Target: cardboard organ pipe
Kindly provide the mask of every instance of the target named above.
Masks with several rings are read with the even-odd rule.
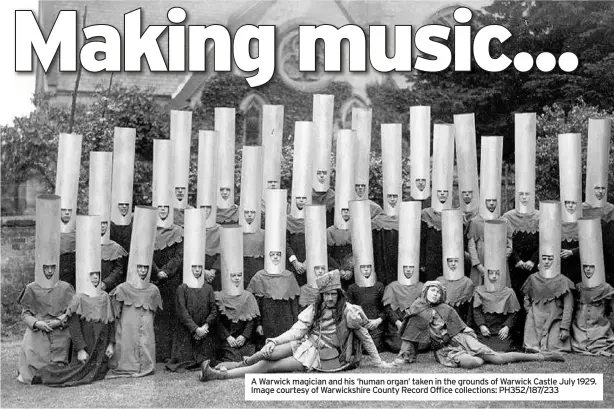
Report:
[[[582,197],[581,138],[581,134],[577,133],[570,133],[566,134],[559,134],[558,138],[559,146],[559,176],[561,211],[561,218],[562,222],[576,222],[582,215]]]
[[[339,130],[337,134],[337,152],[342,153],[337,155],[336,162],[335,195],[334,224],[338,229],[344,230],[348,230],[350,226],[350,220],[349,201],[354,200],[355,195],[353,183],[354,177],[354,169],[353,154],[355,146],[355,131],[351,130]]]
[[[89,215],[99,215],[101,222],[99,244],[110,244],[111,195],[112,191],[112,164],[113,160],[112,153],[108,152],[90,152],[89,183],[89,188],[88,211]]]
[[[536,157],[536,113],[517,113],[515,116],[515,208],[517,212],[525,214],[532,213],[535,209],[535,179]]]
[[[354,180],[355,196],[357,200],[368,199],[369,195],[369,181],[370,161],[371,139],[372,113],[371,109],[352,107],[352,129],[356,131],[355,156],[355,176]]]
[[[368,200],[353,200],[349,202],[351,218],[351,225],[352,249],[354,261],[354,276],[356,284],[360,287],[371,287],[375,285],[376,279],[376,273],[374,270],[374,262],[372,238],[370,208],[370,204]]]
[[[131,238],[131,245],[128,262],[127,277],[126,282],[138,289],[143,289],[148,287],[151,279],[152,265],[156,232],[156,221],[158,218],[158,211],[155,207],[137,206],[135,207],[133,227]]]
[[[173,168],[174,146],[174,141],[157,139],[154,142],[153,175],[153,185],[152,192],[153,204],[158,210],[157,227],[169,228],[173,225],[174,221],[173,199],[174,195],[173,190]]]
[[[328,272],[328,262],[326,232],[326,210],[324,205],[307,205],[305,208],[305,237],[306,255],[307,285],[313,288],[317,288],[316,282],[316,278]]]
[[[34,282],[43,288],[52,288],[59,282],[60,234],[60,216],[61,198],[57,195],[38,195],[36,199],[35,249],[35,271]]]
[[[398,260],[397,275],[398,281],[403,285],[416,285],[419,281],[420,253],[421,210],[423,204],[419,201],[400,202],[399,227]]]
[[[242,294],[244,290],[243,267],[243,231],[240,225],[231,225],[229,226],[221,226],[220,231],[221,278],[221,282],[222,290],[226,295],[235,296]]]
[[[589,119],[588,130],[587,164],[585,201],[593,207],[604,207],[607,202],[607,195],[611,130],[611,119]]]
[[[436,211],[440,212],[445,209],[451,209],[453,198],[453,179],[454,157],[454,126],[450,124],[435,124],[433,134],[433,159],[432,182],[431,207]]]
[[[201,288],[205,281],[204,273],[205,267],[205,253],[203,250],[206,245],[205,210],[200,208],[185,209],[184,245],[183,264],[183,283],[192,288]]]
[[[455,135],[455,145],[457,160],[458,178],[458,182],[460,194],[460,207],[463,212],[473,212],[479,208],[479,189],[477,163],[477,159],[476,138],[474,113],[468,114],[454,115]]]
[[[539,228],[539,274],[545,278],[552,278],[560,274],[561,231],[561,206],[559,201],[540,201]]]
[[[61,196],[61,212],[60,217],[61,223],[60,228],[61,233],[70,233],[75,231],[76,223],[78,190],[82,147],[82,135],[61,133],[59,137],[55,194]]]
[[[235,108],[215,108],[215,130],[219,132],[218,153],[218,174],[218,179],[217,208],[222,209],[227,209],[234,205],[234,178],[235,156]]]
[[[254,233],[260,230],[261,222],[262,181],[263,161],[263,156],[262,147],[258,146],[244,146],[243,151],[241,181],[241,193],[239,215],[239,224],[243,226],[244,233]]]
[[[91,216],[77,216],[76,227],[76,292],[85,294],[91,297],[96,297],[102,292],[101,285],[102,281],[101,272],[101,246],[100,242],[101,230],[101,217],[96,214]]]
[[[312,168],[312,188],[317,192],[326,192],[330,187],[330,161],[332,146],[334,99],[334,95],[328,95],[314,94],[313,99],[313,119],[315,132]]]
[[[291,208],[290,213],[294,218],[301,219],[305,218],[305,206],[312,203],[312,191],[311,168],[312,153],[313,151],[314,123],[309,121],[295,121],[294,144],[294,149],[292,175],[292,187]]]
[[[383,182],[383,203],[384,213],[389,216],[398,216],[402,199],[402,165],[401,161],[402,149],[402,124],[381,124],[381,131],[382,166]]]
[[[594,288],[606,282],[604,260],[601,222],[600,218],[582,218],[578,220],[579,243],[582,283],[587,288]]]
[[[197,207],[205,209],[205,224],[206,228],[211,228],[216,224],[217,202],[217,167],[218,147],[219,131],[201,130],[199,135],[197,196]]]
[[[264,197],[264,191],[269,188],[279,189],[281,186],[281,170],[282,144],[284,120],[284,105],[264,105],[262,109],[262,145],[264,158],[263,161],[264,164],[262,182],[262,194]]]
[[[442,212],[442,254],[443,274],[444,278],[450,281],[455,281],[464,277],[464,259],[463,236],[463,219],[462,212],[458,209],[447,209]]]
[[[501,214],[501,182],[502,168],[503,136],[484,136],[481,141],[480,192],[480,202],[479,213],[484,220],[493,220],[499,218]]]
[[[129,225],[132,220],[133,186],[135,155],[136,129],[132,128],[128,128],[114,127],[114,134],[113,160],[112,183],[111,206],[111,220],[115,225],[122,226]]]
[[[411,188],[411,197],[416,200],[424,200],[428,198],[430,194],[430,140],[431,116],[430,106],[412,106],[410,109],[410,166]]]
[[[287,203],[287,189],[268,189],[265,194],[266,198],[265,201],[267,205],[265,220],[266,229],[265,230],[265,256],[264,268],[268,274],[281,274],[286,268],[286,227],[287,217],[286,213]]]
[[[173,164],[174,162],[173,203],[174,208],[183,209],[187,208],[189,181],[189,171],[191,159],[190,153],[191,147],[192,112],[186,111],[171,110],[170,123],[170,139],[175,142],[174,155]]]
[[[502,220],[487,220],[484,225],[484,267],[488,274],[483,278],[486,291],[491,292],[499,291],[506,285],[507,279],[506,265],[507,227],[506,222]]]

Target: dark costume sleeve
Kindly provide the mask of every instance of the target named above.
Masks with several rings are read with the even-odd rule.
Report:
[[[208,298],[209,310],[210,312],[206,319],[206,323],[211,327],[213,326],[216,321],[218,317],[219,313],[217,306],[215,302],[215,298],[213,290],[209,285],[207,297]]]
[[[516,321],[517,312],[512,312],[507,314],[507,317],[503,325],[503,326],[507,326],[510,330],[512,329]]]
[[[560,326],[561,329],[565,329],[569,331],[571,324],[572,315],[573,311],[573,296],[570,290],[564,294],[563,298],[564,306],[563,313]]]
[[[352,284],[348,287],[347,296],[347,301],[353,304],[357,304],[357,298],[355,294],[354,289],[358,286],[355,284],[356,283]]]
[[[112,263],[111,271],[107,277],[103,281],[105,284],[107,292],[111,290],[116,287],[120,283],[125,281],[125,262],[127,257],[120,257],[116,259],[109,262]]]
[[[256,321],[252,319],[246,323],[245,327],[241,335],[247,339],[247,340],[251,339],[254,328],[254,321]]]
[[[187,329],[190,334],[193,334],[199,326],[195,323],[188,311],[186,304],[186,299],[185,286],[183,285],[178,286],[176,291],[175,306],[175,310],[176,316],[184,327]]]
[[[174,245],[175,249],[174,254],[166,264],[160,268],[163,271],[167,274],[169,278],[173,277],[180,269],[183,263],[183,242]]]
[[[402,320],[403,318],[400,311],[396,311],[392,309],[390,305],[385,305],[384,310],[389,322],[395,324],[397,320],[403,321]]]
[[[289,231],[286,231],[286,256],[289,261],[289,259],[291,256],[295,256],[295,253],[291,246],[291,241],[290,243],[291,238],[291,235]]]
[[[84,338],[81,327],[81,322],[80,318],[77,314],[73,314],[70,319],[69,329],[74,349],[78,351],[82,350],[87,350],[87,344]],[[90,353],[93,351],[85,351]]]
[[[483,325],[487,326],[485,318],[481,306],[477,307],[473,307],[473,316],[474,322],[477,328],[478,328],[482,325]]]
[[[380,282],[376,282],[376,286],[378,287],[377,292],[377,297],[379,305],[378,304],[379,314],[378,313],[380,319],[381,318],[384,323],[386,320],[386,313],[384,308],[382,308],[383,306],[383,297],[385,289],[385,286]]]
[[[231,334],[229,329],[226,324],[232,325],[230,320],[229,320],[225,318],[219,321],[219,327],[218,325],[220,339],[225,341]]]

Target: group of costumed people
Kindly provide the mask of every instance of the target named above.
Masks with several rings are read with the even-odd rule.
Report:
[[[115,127],[114,152],[90,152],[88,215],[76,215],[82,136],[60,134],[56,194],[37,197],[35,281],[27,286],[20,297],[26,329],[20,357],[18,381],[56,386],[72,386],[112,377],[138,377],[153,374],[158,361],[169,371],[201,370],[200,381],[241,376],[245,373],[306,370],[337,371],[357,367],[364,349],[376,366],[389,366],[378,355],[385,350],[398,354],[395,365],[414,362],[418,352],[432,350],[438,363],[465,368],[520,361],[563,360],[560,351],[611,356],[614,351],[614,337],[608,317],[614,304],[614,290],[606,281],[606,272],[614,269],[614,206],[606,202],[611,121],[589,119],[586,202],[582,204],[580,133],[559,135],[561,201],[543,201],[535,209],[535,114],[516,114],[516,208],[501,216],[502,137],[482,137],[479,184],[474,114],[455,115],[453,124],[435,124],[432,128],[432,166],[430,107],[410,107],[410,201],[403,201],[402,124],[381,124],[383,208],[369,199],[369,156],[371,148],[371,109],[353,108],[351,128],[336,132],[335,190],[330,187],[330,160],[333,137],[333,96],[314,95],[313,121],[295,122],[291,192],[280,188],[284,106],[263,106],[263,146],[243,146],[240,205],[235,205],[235,111],[231,108],[215,108],[215,130],[199,131],[197,206],[187,205],[192,132],[191,111],[171,111],[170,139],[153,141],[152,206],[132,206],[136,129]],[[453,208],[454,146],[457,152],[459,208]]]

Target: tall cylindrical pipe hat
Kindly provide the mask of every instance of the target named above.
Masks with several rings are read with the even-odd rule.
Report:
[[[451,209],[453,198],[453,180],[454,158],[454,125],[448,124],[435,124],[433,132],[433,159],[432,182],[431,207],[436,211],[440,212],[445,209]]]
[[[593,288],[605,283],[605,273],[601,222],[600,218],[580,218],[578,222],[579,244],[582,273],[582,283],[587,288]]]
[[[170,228],[174,222],[173,199],[173,179],[174,181],[173,173],[174,141],[158,139],[154,141],[153,176],[152,200],[153,204],[158,210],[157,227]]]
[[[281,168],[282,146],[284,119],[284,105],[264,105],[262,109],[262,144],[264,157],[263,162],[264,166],[263,170],[261,194],[264,198],[264,191],[269,188],[277,189],[281,188]]]
[[[501,214],[501,182],[502,168],[503,136],[484,136],[481,141],[480,192],[480,203],[479,212],[484,220],[493,220],[499,218]]]
[[[507,232],[507,226],[505,221],[501,220],[486,220],[484,226],[484,264],[487,274],[484,278],[484,285],[487,292],[493,292],[501,290],[505,286],[507,281],[506,258]]]
[[[158,209],[154,207],[136,206],[135,209],[133,226],[131,238],[131,245],[128,262],[127,277],[126,282],[136,288],[143,289],[148,287],[150,282],[156,232],[156,220],[159,219],[158,214]]]
[[[218,180],[217,207],[220,209],[227,209],[234,205],[234,179],[235,157],[235,108],[215,108],[215,130],[219,132],[218,155]]]
[[[61,223],[60,228],[62,233],[70,233],[75,231],[76,223],[77,203],[82,145],[82,135],[61,133],[59,139],[55,194],[61,196]]]
[[[183,209],[187,208],[189,181],[189,171],[191,159],[190,153],[191,147],[192,112],[188,111],[171,110],[170,123],[170,139],[175,142],[174,155],[174,161],[173,204],[174,208]]]
[[[567,134],[559,134],[558,138],[559,146],[559,177],[561,208],[561,218],[563,222],[576,222],[578,218],[582,217],[582,204],[581,145],[581,134],[577,133],[569,133]]]
[[[609,167],[609,159],[611,132],[611,119],[607,118],[605,119],[589,119],[588,130],[587,164],[585,201],[593,207],[604,207],[607,202],[607,194]]]
[[[292,175],[291,209],[290,213],[294,218],[301,219],[305,218],[305,206],[312,203],[312,183],[311,174],[314,128],[314,123],[310,121],[295,121],[294,144],[294,149]]]
[[[535,179],[536,157],[536,113],[516,113],[515,118],[515,207],[517,212],[524,214],[532,213],[535,209]]]
[[[354,169],[353,154],[355,146],[355,131],[344,129],[337,132],[337,152],[342,153],[337,155],[336,160],[335,199],[334,222],[335,227],[342,230],[348,230],[350,226],[350,220],[349,201],[354,200],[355,195],[353,182],[354,178]]]
[[[99,215],[101,222],[100,239],[98,244],[110,244],[111,195],[112,191],[112,164],[113,160],[112,153],[108,152],[90,152],[89,186],[88,215]]]
[[[122,226],[129,225],[132,220],[133,186],[135,156],[136,128],[128,128],[114,127],[114,133],[113,163],[112,180],[111,209],[111,220],[115,225]]]
[[[458,176],[458,182],[460,194],[460,203],[461,209],[465,212],[471,212],[479,209],[479,189],[477,163],[477,154],[476,141],[475,122],[474,113],[466,114],[454,115],[455,135],[455,144],[457,160]]]
[[[560,274],[561,230],[561,206],[559,201],[540,201],[539,228],[539,254],[540,258],[539,263],[539,274],[545,278],[552,278]]]
[[[287,204],[287,189],[269,189],[265,193],[266,197],[265,201],[267,205],[265,217],[265,243],[264,247],[265,253],[265,258],[264,269],[271,274],[281,274],[286,268],[286,228],[287,216],[286,212]]]
[[[305,235],[307,278],[307,284],[313,288],[317,288],[316,279],[328,272],[328,261],[326,235],[326,209],[324,205],[307,205],[305,208]]]
[[[205,255],[204,249],[206,245],[205,209],[199,208],[185,210],[184,244],[183,265],[183,283],[192,288],[201,288],[204,283]]]
[[[35,283],[44,288],[52,288],[58,283],[59,279],[60,239],[60,216],[61,198],[57,195],[38,195],[36,199],[35,251]]]
[[[243,265],[243,231],[240,225],[220,226],[220,245],[221,267],[221,282],[222,290],[226,295],[235,296],[242,294],[244,290]]]
[[[205,209],[205,224],[206,228],[210,228],[214,226],[216,222],[217,204],[217,165],[219,131],[199,130],[199,136],[197,198],[197,207]]]
[[[355,156],[355,175],[354,182],[355,196],[357,200],[368,199],[369,191],[370,152],[371,148],[371,137],[372,115],[372,110],[364,108],[352,107],[352,129],[356,131]]]
[[[461,279],[464,275],[464,259],[463,236],[463,217],[462,212],[458,209],[447,209],[442,212],[442,254],[443,274],[444,278],[450,281],[455,281]]]
[[[382,166],[383,182],[383,195],[384,213],[389,216],[398,216],[402,199],[402,164],[401,160],[402,150],[402,124],[381,124],[381,131]]]
[[[400,203],[399,226],[398,261],[397,273],[398,281],[404,285],[414,285],[418,283],[419,279],[420,253],[421,208],[422,204],[420,201],[408,201]]]
[[[258,146],[244,146],[242,154],[241,195],[240,201],[239,222],[243,227],[244,233],[254,233],[260,230],[261,223],[262,189],[263,156],[262,147]]]
[[[354,261],[354,276],[356,284],[360,287],[371,287],[375,285],[376,279],[376,273],[374,270],[374,262],[371,223],[370,208],[369,200],[353,200],[349,202],[351,218],[351,227],[352,249]]]
[[[428,198],[430,194],[430,145],[431,111],[430,106],[412,106],[410,109],[410,165],[411,187],[411,195],[414,200],[424,200]]]
[[[317,192],[326,192],[330,187],[330,161],[332,146],[333,123],[334,105],[334,95],[328,95],[314,94],[313,99],[313,119],[315,130],[312,170],[312,188]]]
[[[101,246],[100,242],[101,230],[101,217],[96,214],[91,216],[77,216],[76,227],[76,292],[85,294],[91,297],[99,296],[102,291],[100,287],[102,282],[101,271]]]

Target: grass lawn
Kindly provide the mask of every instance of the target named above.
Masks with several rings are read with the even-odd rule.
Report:
[[[510,407],[562,407],[566,408],[587,407],[613,407],[614,401],[614,359],[610,358],[569,355],[565,363],[521,363],[501,366],[487,365],[472,373],[604,373],[604,398],[602,402],[592,401],[546,401],[542,402],[520,401],[470,401],[466,402],[444,401],[321,402],[297,401],[244,401],[244,379],[238,379],[201,383],[197,381],[197,372],[178,374],[165,371],[160,364],[155,375],[137,379],[113,379],[73,388],[54,388],[37,385],[25,386],[16,381],[18,363],[21,340],[15,336],[1,340],[1,404],[3,408],[14,407],[32,408],[37,407],[231,407],[251,408],[262,407],[294,408],[299,407],[336,407],[340,408],[365,407],[427,407],[431,408],[448,407],[462,408],[479,407],[505,408]],[[383,370],[366,365],[353,372],[379,373],[410,371],[417,373],[468,373],[462,370],[446,368],[434,362],[432,355],[428,353],[419,355],[417,363],[401,369]],[[384,360],[390,361],[394,358],[392,354],[383,353]]]

